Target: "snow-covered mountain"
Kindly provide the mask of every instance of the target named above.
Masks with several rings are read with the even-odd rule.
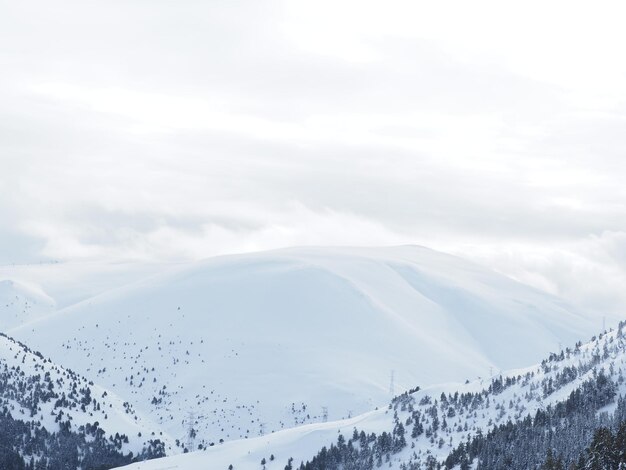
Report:
[[[561,344],[570,344],[593,333],[595,323],[556,298],[458,258],[417,246],[389,248],[301,248],[215,258],[166,270],[160,274],[107,291],[56,311],[53,315],[13,328],[9,333],[124,397],[140,414],[151,417],[162,432],[180,441],[169,453],[225,441],[254,437],[294,426],[354,416],[388,402],[392,394],[415,386],[486,377],[499,371],[534,363]]]
[[[464,384],[437,385],[397,396],[387,406],[350,419],[307,425],[256,438],[233,441],[201,451],[134,464],[124,468],[128,470],[155,470],[165,468],[188,470],[233,468],[237,470],[300,468],[313,469],[369,469],[381,467],[399,470],[430,468],[528,469],[537,468],[545,461],[548,451],[566,464],[549,468],[618,468],[618,459],[626,457],[615,456],[613,465],[575,467],[581,456],[590,460],[594,458],[593,452],[585,451],[601,426],[624,435],[626,419],[626,347],[625,324],[621,324],[617,330],[595,336],[586,344],[578,343],[548,357],[535,366],[508,371],[491,378],[480,379]],[[607,448],[595,450],[603,460],[607,458]],[[619,440],[614,444],[623,451]]]

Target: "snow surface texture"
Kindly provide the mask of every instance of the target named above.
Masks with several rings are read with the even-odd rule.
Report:
[[[231,464],[235,470],[257,470],[264,467],[260,463],[264,458],[266,470],[283,470],[289,459],[293,459],[293,467],[298,468],[301,462],[307,462],[323,447],[329,448],[341,434],[348,440],[355,430],[379,435],[384,432],[391,434],[396,422],[406,423],[407,445],[380,468],[400,470],[408,463],[423,465],[430,455],[441,462],[461,443],[480,433],[484,435],[497,426],[509,422],[516,422],[567,399],[572,392],[601,372],[617,384],[617,397],[626,395],[626,340],[623,331],[614,331],[593,338],[590,342],[579,347],[566,349],[560,354],[553,354],[539,365],[512,370],[492,378],[478,379],[466,384],[449,384],[432,386],[394,399],[392,405],[349,419],[326,423],[317,423],[282,431],[266,436],[229,442],[201,451],[143,462],[123,467],[126,470],[175,470],[228,469]],[[425,432],[416,437],[410,436],[415,415],[420,415]],[[452,397],[470,393],[483,395],[481,400],[457,401]],[[429,428],[433,422],[431,411],[438,410],[439,427],[437,431],[429,436]],[[612,413],[616,405],[615,401],[599,411]],[[492,390],[494,380],[500,380],[501,387]],[[513,379],[513,384],[507,385],[507,378]],[[446,403],[440,398],[446,394]]]
[[[557,299],[461,259],[419,247],[409,246],[393,248],[300,248],[217,258],[182,266],[60,309],[55,314],[10,330],[10,334],[51,356],[54,360],[89,377],[128,400],[139,414],[150,417],[164,433],[180,443],[167,451],[173,453],[230,440],[253,437],[304,424],[346,418],[388,403],[391,396],[391,370],[395,371],[393,387],[396,394],[411,387],[480,377],[539,361],[548,352],[592,334],[597,326]]]
[[[11,280],[0,280],[0,331],[5,331],[43,316],[52,313],[55,309],[56,305],[55,301],[40,289]]]

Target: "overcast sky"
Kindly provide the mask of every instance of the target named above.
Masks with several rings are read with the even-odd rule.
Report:
[[[624,10],[620,2],[512,2],[320,1],[309,2],[217,1],[56,1],[0,0],[0,263],[48,260],[178,260],[295,245],[387,245],[415,243],[470,257],[514,277],[559,294],[588,308],[626,312],[626,77]]]

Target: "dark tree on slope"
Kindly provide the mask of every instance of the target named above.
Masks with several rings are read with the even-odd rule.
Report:
[[[590,470],[602,470],[617,469],[619,464],[618,457],[619,454],[616,449],[613,435],[609,429],[605,427],[601,427],[595,431],[592,443],[588,449],[588,455],[586,463],[586,468]]]
[[[552,449],[549,449],[547,454],[545,463],[541,467],[542,470],[565,470],[564,467],[563,462],[561,458],[555,458],[553,454]]]

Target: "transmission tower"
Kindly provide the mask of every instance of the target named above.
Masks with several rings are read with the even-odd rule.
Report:
[[[204,419],[204,416],[200,416],[196,415],[194,411],[189,411],[187,415],[185,423],[187,432],[187,447],[189,451],[193,451],[195,447],[195,440],[197,433],[197,431],[194,426],[198,423],[198,420]]]
[[[194,425],[196,418],[194,411],[189,411],[187,415],[186,421],[187,437],[187,447],[189,451],[194,450],[195,438],[196,430],[195,432]]]

